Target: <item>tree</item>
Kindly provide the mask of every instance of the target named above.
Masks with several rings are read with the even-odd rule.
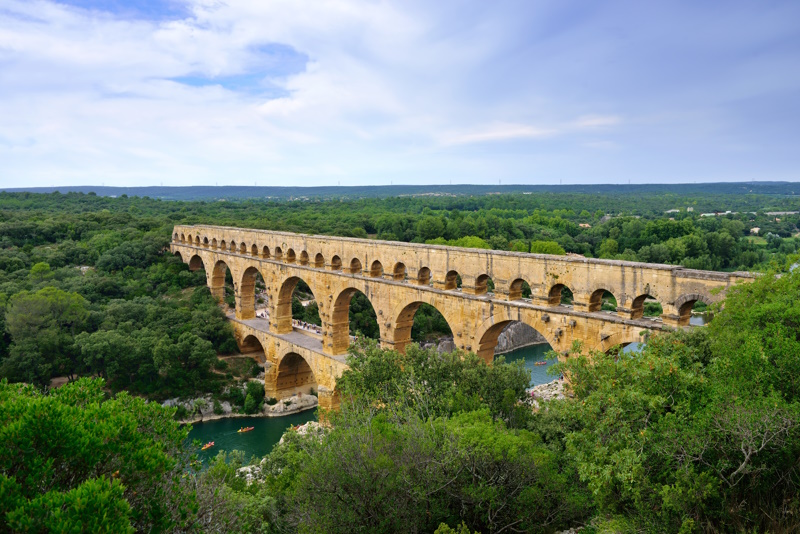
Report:
[[[558,243],[551,241],[532,241],[531,243],[530,252],[533,253],[546,254],[565,255],[566,253],[563,247],[561,247]]]

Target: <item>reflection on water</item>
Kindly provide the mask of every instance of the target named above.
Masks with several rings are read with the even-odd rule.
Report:
[[[205,451],[198,451],[198,458],[205,463],[211,458],[217,455],[220,450],[228,451],[237,450],[244,451],[247,458],[253,456],[262,457],[269,453],[274,445],[278,442],[287,428],[294,425],[298,425],[317,420],[317,410],[310,410],[300,413],[275,418],[255,417],[222,419],[194,424],[188,438],[189,444],[194,440],[198,440],[203,444],[211,441],[215,441],[215,446]],[[254,426],[254,430],[244,433],[236,432],[242,427]]]
[[[547,369],[557,362],[557,358],[546,359],[546,354],[551,351],[550,345],[545,343],[517,349],[503,355],[505,358],[506,362],[521,361],[525,361],[525,367],[531,371],[531,386],[540,385],[554,380],[558,377],[547,374]],[[535,362],[546,362],[545,365],[536,365]]]

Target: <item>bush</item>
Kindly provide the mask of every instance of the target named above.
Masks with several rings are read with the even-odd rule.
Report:
[[[244,409],[246,413],[251,414],[256,412],[258,408],[258,403],[250,393],[248,393],[245,399],[244,405]]]
[[[216,415],[220,415],[223,413],[223,409],[220,403],[217,399],[215,399],[213,405],[213,411]]]
[[[272,397],[269,398],[265,400],[265,404],[272,406],[273,405],[277,404],[278,400],[276,398]]]

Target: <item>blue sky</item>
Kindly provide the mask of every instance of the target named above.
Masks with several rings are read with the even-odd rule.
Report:
[[[800,1],[642,1],[528,0],[521,1],[239,0],[0,0],[0,187],[68,185],[347,185],[405,183],[658,183],[800,179]]]

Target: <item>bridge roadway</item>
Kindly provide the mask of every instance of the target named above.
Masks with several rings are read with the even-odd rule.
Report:
[[[695,301],[711,303],[723,298],[725,290],[733,284],[751,279],[751,273],[722,273],[691,270],[677,266],[483,250],[207,226],[175,226],[171,250],[194,270],[204,269],[211,292],[220,300],[224,297],[226,271],[231,271],[236,302],[234,327],[243,350],[262,351],[275,368],[274,391],[300,388],[307,379],[332,392],[345,363],[340,359],[349,345],[349,307],[352,296],[361,291],[376,310],[381,345],[402,351],[410,339],[414,316],[421,303],[432,305],[441,312],[453,331],[455,345],[492,361],[498,335],[510,322],[523,322],[540,332],[552,347],[566,357],[576,340],[588,349],[601,350],[638,341],[645,332],[687,325]],[[318,341],[311,333],[298,334],[292,327],[291,305],[293,291],[301,279],[308,284],[318,303],[322,327]],[[270,319],[268,328],[255,324],[255,283],[259,276],[263,279]],[[642,318],[645,299],[657,299],[664,309],[663,322]],[[602,297],[607,291],[615,295],[618,305],[616,314],[601,311]],[[568,287],[574,296],[573,307],[561,305],[561,291]],[[531,299],[521,298],[525,282],[531,289]],[[260,347],[247,345],[258,339]],[[314,337],[314,342],[296,336]]]

